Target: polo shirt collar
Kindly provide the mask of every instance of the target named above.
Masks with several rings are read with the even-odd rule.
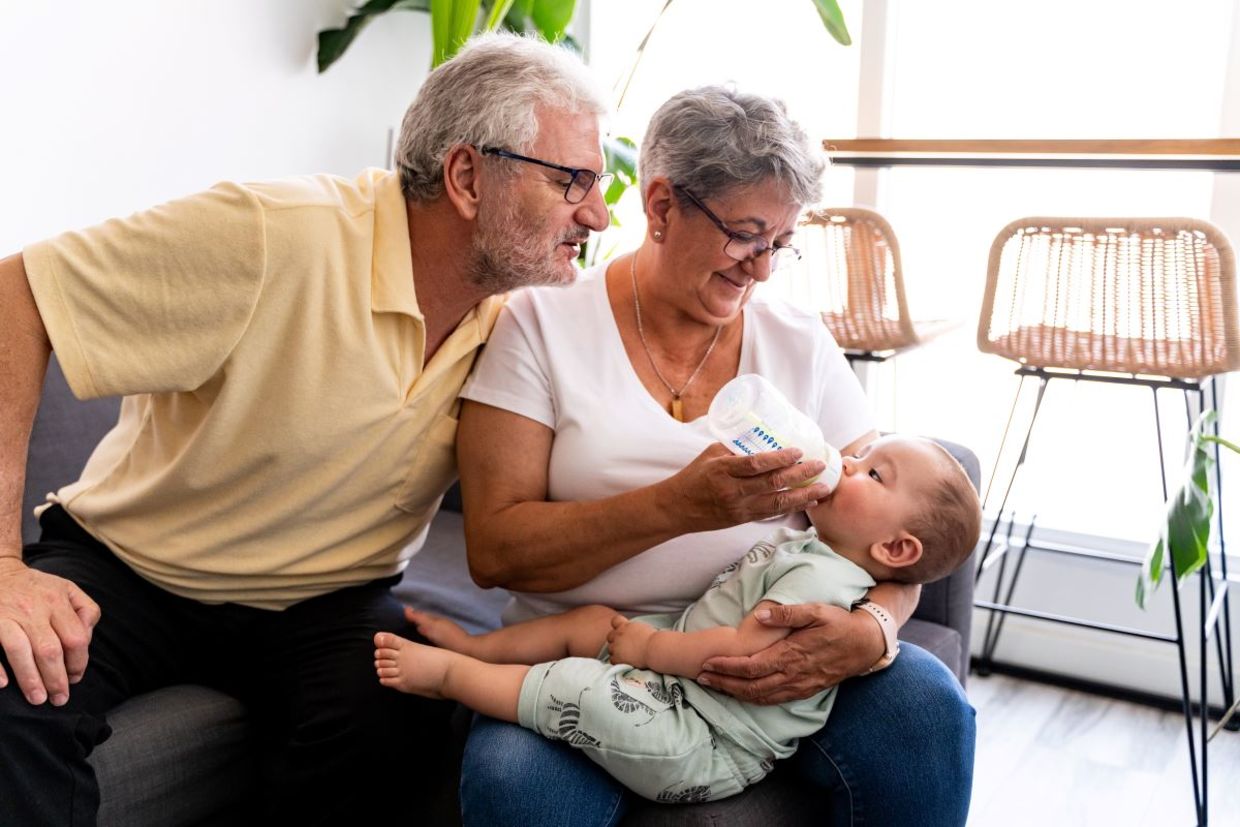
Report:
[[[374,240],[372,273],[371,304],[373,312],[398,312],[419,319],[424,318],[417,303],[414,287],[410,240],[405,199],[401,191],[398,173],[379,170],[368,170],[366,174],[372,175],[374,190]]]
[[[405,199],[401,191],[398,173],[379,170],[369,170],[375,190],[374,219],[375,223],[372,274],[371,306],[373,312],[399,312],[420,320],[425,320],[417,302],[412,272],[411,245]],[[470,348],[488,340],[497,317],[506,300],[506,295],[486,297],[464,318],[458,328],[472,329]]]

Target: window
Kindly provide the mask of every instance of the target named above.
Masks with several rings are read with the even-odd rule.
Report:
[[[974,0],[945,3],[890,3],[890,134],[897,137],[1058,138],[1219,137],[1231,27],[1231,4],[1216,2],[1171,8],[1144,0],[1050,1],[1020,12],[1007,5]],[[966,326],[940,346],[909,357],[898,369],[899,426],[958,438],[975,447],[987,467],[993,460],[1016,381],[1009,361],[978,354],[973,343],[990,239],[1010,220],[1029,215],[1184,215],[1209,218],[1215,177],[1211,172],[903,167],[886,173],[881,207],[901,239],[910,307],[927,318],[963,317]],[[1153,537],[1162,512],[1151,394],[1145,389],[1052,382],[1041,414],[1022,484],[1036,489],[1039,524],[1145,544]],[[1163,422],[1172,467],[1181,454],[1185,417],[1178,394],[1166,393]],[[957,404],[919,405],[919,399],[956,399]]]
[[[1171,7],[1151,0],[1052,0],[1025,8],[979,0],[940,2],[841,3],[855,43],[847,49],[830,40],[809,1],[759,5],[737,1],[677,0],[658,23],[611,131],[638,138],[652,111],[672,93],[692,85],[730,79],[743,88],[778,94],[815,138],[856,136],[859,100],[884,95],[887,135],[905,138],[1116,138],[1215,137],[1221,134],[1233,13],[1232,4],[1219,1]],[[893,225],[901,243],[910,310],[915,317],[957,319],[956,330],[871,372],[873,392],[882,427],[933,434],[966,443],[979,454],[986,477],[993,463],[1016,385],[1012,362],[977,352],[975,334],[990,241],[1009,220],[1028,215],[1187,215],[1209,218],[1218,177],[1211,172],[904,167],[879,173],[878,207]],[[1037,491],[1038,524],[1132,542],[1136,554],[1151,538],[1162,510],[1150,391],[1143,389],[1057,382],[1051,385],[1031,448],[1035,460],[1022,474],[1022,484]],[[664,0],[593,4],[591,60],[605,78],[621,78]],[[884,76],[862,75],[863,10],[877,8],[885,15],[887,42]],[[1181,454],[1185,418],[1178,394],[1166,393],[1162,420],[1171,466]],[[621,228],[602,247],[624,249],[636,243],[642,225],[635,196],[624,205]],[[854,204],[854,171],[841,165],[828,171],[826,204]],[[1240,466],[1233,477],[1225,510],[1240,514]],[[1240,412],[1228,411],[1223,432],[1240,437]],[[768,287],[776,292],[796,289],[777,277]],[[1233,548],[1240,552],[1240,527],[1232,526]],[[1018,519],[1031,517],[1027,499]],[[1223,228],[1240,239],[1240,227]]]
[[[674,93],[699,85],[733,82],[740,88],[781,97],[813,140],[826,135],[852,135],[855,130],[860,64],[858,47],[841,47],[826,32],[811,0],[781,0],[771,5],[741,0],[676,0],[658,22],[611,126],[610,133],[640,140],[649,118]],[[633,0],[624,3],[594,2],[590,9],[590,62],[604,82],[612,82],[618,99],[638,46],[663,7],[666,0]],[[639,194],[629,191],[617,214],[623,226],[610,231],[601,249],[627,249],[639,242],[642,224]],[[835,204],[852,201],[853,172],[840,166],[827,173],[828,200]],[[861,0],[843,0],[840,4],[856,42],[861,20]]]

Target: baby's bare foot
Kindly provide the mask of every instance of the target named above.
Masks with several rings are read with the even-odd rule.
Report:
[[[375,668],[381,684],[404,692],[435,698],[442,698],[443,685],[449,662],[455,655],[448,651],[416,643],[387,632],[380,632],[375,635]]]
[[[466,654],[472,654],[473,636],[455,622],[439,616],[420,611],[407,606],[405,610],[406,619],[415,625],[419,632],[437,646]]]

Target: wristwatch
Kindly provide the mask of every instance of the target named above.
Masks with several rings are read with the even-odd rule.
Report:
[[[885,609],[866,597],[854,604],[854,608],[862,610],[871,615],[878,623],[883,635],[885,647],[884,655],[863,674],[871,674],[887,667],[894,661],[900,650],[899,642],[897,636],[898,629],[894,619]]]

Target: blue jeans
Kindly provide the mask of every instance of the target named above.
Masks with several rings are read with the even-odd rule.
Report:
[[[965,825],[970,800],[975,741],[974,712],[954,675],[934,656],[908,643],[892,666],[877,674],[844,682],[825,728],[803,740],[786,769],[804,786],[825,793],[833,827],[869,825],[933,827]],[[619,823],[631,803],[631,795],[581,752],[516,725],[478,717],[467,741],[462,771],[461,800],[463,823],[469,825],[611,825]]]

